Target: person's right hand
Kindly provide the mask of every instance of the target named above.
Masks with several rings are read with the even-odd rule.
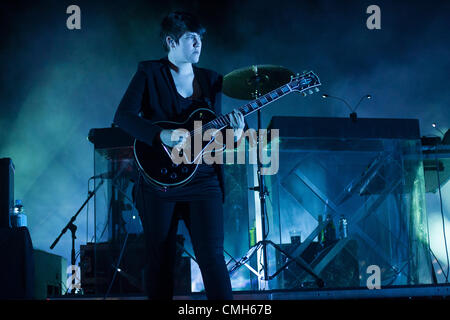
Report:
[[[178,145],[180,149],[184,147],[186,143],[186,140],[189,135],[189,133],[185,130],[179,130],[165,129],[160,132],[160,138],[163,144],[171,148],[172,148]]]

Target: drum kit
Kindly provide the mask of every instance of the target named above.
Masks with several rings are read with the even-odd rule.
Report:
[[[254,66],[238,69],[231,72],[224,76],[222,90],[224,94],[234,99],[247,100],[252,100],[275,90],[290,81],[295,75],[292,71],[281,66],[271,65],[254,65]],[[249,189],[259,193],[261,217],[262,240],[258,242],[248,250],[249,251],[229,269],[230,275],[232,274],[243,265],[260,249],[262,250],[261,259],[262,269],[258,275],[259,279],[266,281],[271,280],[277,276],[287,265],[287,263],[270,276],[268,273],[267,248],[269,245],[273,247],[299,266],[313,277],[319,287],[324,287],[324,282],[319,276],[315,274],[311,267],[299,257],[293,257],[286,252],[278,245],[267,239],[266,226],[267,213],[266,198],[268,195],[268,191],[265,185],[263,176],[261,174],[262,165],[258,158],[257,165],[258,185]],[[257,133],[261,128],[261,110],[257,109],[258,124]],[[259,151],[257,153],[259,158]]]

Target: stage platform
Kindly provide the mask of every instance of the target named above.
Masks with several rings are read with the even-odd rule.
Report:
[[[349,300],[388,299],[417,299],[450,300],[450,284],[441,284],[439,285],[403,286],[387,287],[379,289],[356,288],[334,289],[314,289],[292,290],[243,291],[233,291],[234,300]],[[48,300],[146,300],[146,296],[142,295],[111,295],[107,297],[100,296],[78,295],[65,295],[63,296],[48,298]],[[182,295],[174,296],[174,300],[206,300],[206,296],[204,292],[200,292],[187,295]]]

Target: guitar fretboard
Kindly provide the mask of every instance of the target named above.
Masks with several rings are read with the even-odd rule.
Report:
[[[262,108],[272,102],[284,96],[292,91],[288,84],[286,84],[242,106],[238,110],[242,113],[244,117]],[[230,124],[230,120],[229,115],[232,113],[228,113],[219,117],[203,126],[205,130],[210,128],[217,129],[222,129]]]

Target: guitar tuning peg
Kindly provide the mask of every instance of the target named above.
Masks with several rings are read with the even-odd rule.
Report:
[[[298,73],[296,73],[296,77],[297,77],[301,74]]]
[[[304,92],[302,92],[302,95],[305,97],[308,95]]]
[[[321,90],[317,87],[315,87],[315,92],[319,92]]]
[[[308,92],[311,96],[313,93],[314,92],[310,89],[309,88]]]

